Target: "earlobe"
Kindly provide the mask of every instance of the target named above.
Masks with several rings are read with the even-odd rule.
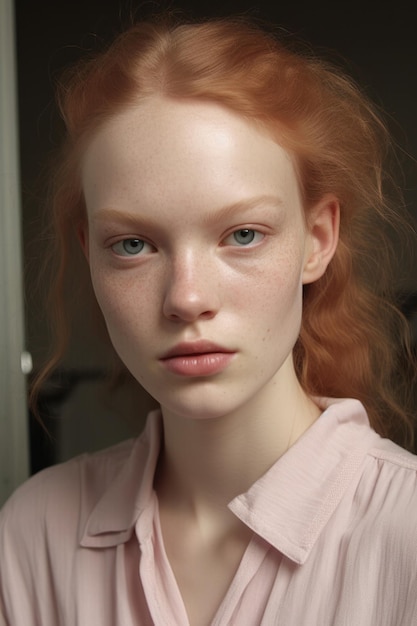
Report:
[[[339,236],[340,210],[339,200],[333,195],[328,194],[312,209],[313,210],[309,213],[307,226],[308,230],[308,241],[305,264],[303,274],[303,284],[311,283],[322,277],[336,250]]]

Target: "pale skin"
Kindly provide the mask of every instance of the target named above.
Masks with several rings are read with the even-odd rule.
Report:
[[[156,96],[114,116],[99,129],[86,149],[82,165],[82,179],[89,221],[79,234],[90,266],[93,285],[114,346],[136,379],[160,402],[164,428],[164,443],[155,481],[165,548],[192,626],[209,624],[230,584],[252,534],[227,508],[228,502],[248,489],[303,433],[319,416],[320,410],[299,386],[291,356],[301,323],[303,285],[323,276],[337,246],[339,210],[337,199],[329,193],[312,208],[306,221],[293,159],[266,131],[213,103],[175,101]]]

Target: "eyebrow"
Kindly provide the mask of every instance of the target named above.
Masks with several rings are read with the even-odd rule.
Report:
[[[283,202],[280,197],[271,195],[261,195],[245,200],[241,200],[221,208],[210,211],[205,220],[208,223],[217,221],[219,217],[224,218],[234,217],[237,214],[250,211],[263,206],[278,207],[283,206]]]
[[[262,206],[269,205],[277,208],[283,205],[283,201],[279,196],[269,195],[261,195],[252,198],[238,201],[220,208],[211,210],[205,219],[206,223],[216,222],[219,218],[226,219],[240,213],[249,211]],[[92,217],[93,222],[122,222],[133,227],[140,225],[147,225],[157,227],[159,224],[149,216],[145,217],[131,212],[110,208],[100,208]]]

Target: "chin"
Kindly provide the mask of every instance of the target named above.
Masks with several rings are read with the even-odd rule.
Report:
[[[195,404],[193,403],[182,404],[178,403],[166,403],[160,405],[163,413],[173,415],[183,419],[188,419],[196,421],[202,421],[215,420],[223,417],[231,411],[218,405],[214,406],[213,404],[199,402]]]
[[[238,410],[241,405],[230,401],[230,396],[222,402],[218,393],[208,394],[204,398],[205,394],[201,392],[193,395],[194,397],[161,398],[159,402],[163,413],[177,416],[181,418],[194,420],[196,421],[213,420],[221,418]]]

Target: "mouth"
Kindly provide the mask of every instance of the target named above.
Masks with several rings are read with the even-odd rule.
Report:
[[[179,376],[195,377],[208,376],[218,373],[227,367],[235,355],[235,351],[226,348],[217,344],[204,340],[200,340],[193,342],[181,342],[165,353],[159,360],[168,371]]]
[[[181,342],[165,353],[161,358],[162,361],[173,357],[199,355],[219,353],[229,354],[234,352],[232,351],[212,342],[204,340],[198,340],[194,342]]]

